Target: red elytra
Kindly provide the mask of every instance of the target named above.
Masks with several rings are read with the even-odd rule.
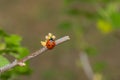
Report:
[[[53,49],[55,46],[56,45],[54,40],[48,40],[46,43],[46,47],[49,49]]]

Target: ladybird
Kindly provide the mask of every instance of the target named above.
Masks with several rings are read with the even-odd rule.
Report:
[[[52,39],[48,40],[47,39],[46,46],[48,49],[53,49],[55,46],[56,45],[54,40]]]
[[[41,41],[41,43],[43,46],[48,48],[49,49],[53,49],[55,46],[56,45],[55,40],[56,37],[51,33],[49,33],[46,37],[45,35],[46,40],[45,41]]]

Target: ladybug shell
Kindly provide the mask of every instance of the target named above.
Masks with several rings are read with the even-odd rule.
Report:
[[[55,46],[56,45],[54,40],[48,40],[46,43],[46,47],[49,49],[53,49]]]

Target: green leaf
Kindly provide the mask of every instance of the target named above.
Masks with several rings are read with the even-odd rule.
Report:
[[[118,12],[118,5],[119,7],[118,3],[109,3],[106,7],[105,9],[100,9],[99,12],[102,17],[107,20],[111,19],[110,18],[110,15],[114,13]]]
[[[105,62],[98,62],[94,64],[93,67],[94,71],[96,72],[100,72],[104,70],[107,65]]]
[[[8,59],[0,55],[0,67],[2,67],[10,63]]]
[[[5,33],[1,28],[0,31],[0,37],[4,37],[8,35],[9,34]]]
[[[67,14],[71,15],[72,16],[76,16],[80,14],[80,11],[78,9],[74,8],[71,8],[67,10]]]
[[[10,55],[14,56],[15,58],[19,59],[23,58],[29,54],[29,50],[27,48],[21,47],[17,47],[13,49],[14,51],[15,52],[11,52]]]
[[[16,45],[14,46],[19,46],[22,39],[20,36],[16,35],[13,35],[9,36],[4,38],[4,39],[7,44],[7,45],[11,46]]]
[[[108,22],[103,20],[98,20],[97,24],[97,28],[102,32],[100,33],[107,34],[113,31],[112,25]]]
[[[19,59],[23,58],[29,54],[29,50],[26,48],[20,47],[18,48],[17,49],[17,50],[19,54]]]
[[[111,18],[111,22],[113,26],[112,27],[116,29],[120,28],[120,13],[115,12],[117,13],[112,13],[110,17]]]
[[[0,79],[3,80],[12,80],[10,79],[14,74],[11,72],[13,71],[9,71],[5,72],[0,75]]]
[[[6,48],[6,44],[4,43],[0,43],[0,50],[4,50]]]
[[[59,23],[59,27],[64,30],[67,30],[71,28],[72,27],[72,23],[68,21],[63,21],[60,25]]]
[[[96,48],[91,46],[89,46],[85,48],[85,52],[90,56],[94,56],[98,54],[98,52]]]
[[[112,3],[108,4],[109,5],[105,8],[107,9],[101,9],[99,12],[103,18],[103,22],[98,21],[98,27],[102,29],[101,30],[103,29],[104,30],[101,32],[105,33],[103,32],[108,33],[109,33],[109,30],[111,33],[112,28],[115,29],[119,29],[120,27],[120,14],[119,9],[119,5],[116,1],[116,3]],[[106,26],[100,26],[100,24],[104,25]],[[110,27],[111,27],[111,28],[110,29]]]
[[[109,3],[106,8],[105,11],[106,11],[108,15],[112,15],[111,14],[118,11],[119,3],[115,2],[111,2],[113,3]]]
[[[29,65],[27,65],[22,67],[20,66],[16,66],[14,69],[17,74],[23,75],[27,75],[31,74],[31,69],[27,66]]]

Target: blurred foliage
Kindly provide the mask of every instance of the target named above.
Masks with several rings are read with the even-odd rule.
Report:
[[[10,61],[5,57],[3,56],[6,55],[10,55],[17,59],[20,59],[28,55],[29,54],[29,50],[27,48],[23,47],[22,47],[21,43],[22,39],[20,36],[13,34],[11,35],[6,33],[4,30],[0,29],[0,62],[1,60],[0,65],[0,67],[4,67],[6,65],[10,63]],[[20,67],[18,66],[11,70],[3,73],[0,75],[0,79],[5,80],[13,80],[17,76],[22,74],[23,75],[27,75],[31,73],[31,68],[30,70],[29,65],[27,62],[27,66],[23,67]]]
[[[94,26],[99,30],[98,32],[98,34],[100,30],[100,34],[101,33],[105,35],[106,34],[111,34],[119,29],[120,29],[120,11],[119,0],[111,1],[113,0],[97,0],[99,1],[93,0],[64,0],[64,7],[63,11],[65,11],[65,16],[69,19],[63,19],[63,20],[59,26],[61,29],[66,30],[66,29],[69,30],[71,29],[74,36],[74,43],[77,45],[76,48],[77,49],[80,51],[86,52],[88,55],[89,56],[95,56],[101,52],[99,50],[98,52],[97,46],[92,46],[92,44],[88,44],[88,42],[86,41],[84,36],[86,36],[87,30],[88,32],[91,26],[90,24],[89,26],[89,22],[92,23],[92,22],[97,25]],[[101,61],[100,63],[99,61],[92,65],[94,72],[101,72],[105,69],[106,65],[105,61]],[[87,7],[87,8],[90,7],[85,4],[88,4],[90,1],[93,7],[94,6],[96,10],[88,10],[83,8],[79,8],[81,7],[80,5],[82,1]],[[82,20],[83,19],[86,20],[86,23],[82,22]],[[98,74],[97,76],[101,77],[101,73],[100,76]],[[98,80],[102,80],[101,78]],[[81,17],[82,19],[80,19]],[[87,22],[88,20],[88,24]],[[87,43],[87,47],[86,45]],[[78,65],[78,62],[77,63]]]
[[[111,33],[113,29],[112,28],[111,24],[105,21],[101,20],[99,20],[97,24],[98,29],[102,32],[100,33],[106,34]]]
[[[10,63],[6,58],[0,55],[0,67],[6,66],[5,65]]]
[[[93,66],[94,73],[95,72],[102,72],[107,66],[107,64],[103,61],[97,61]]]
[[[63,29],[64,30],[70,30],[68,29],[72,27],[72,23],[68,21],[64,21],[59,24],[59,28]]]
[[[84,51],[90,56],[96,56],[98,54],[98,50],[94,47],[92,46],[88,46],[86,47],[85,47]]]
[[[103,33],[111,33],[111,31],[115,30],[120,29],[120,15],[119,6],[119,2],[111,2],[113,3],[109,3],[104,9],[102,8],[100,8],[99,13],[101,17],[101,20],[98,20],[97,25],[98,29]]]
[[[70,9],[66,10],[66,13],[71,16],[76,16],[80,15],[80,11],[76,8],[68,8]]]

